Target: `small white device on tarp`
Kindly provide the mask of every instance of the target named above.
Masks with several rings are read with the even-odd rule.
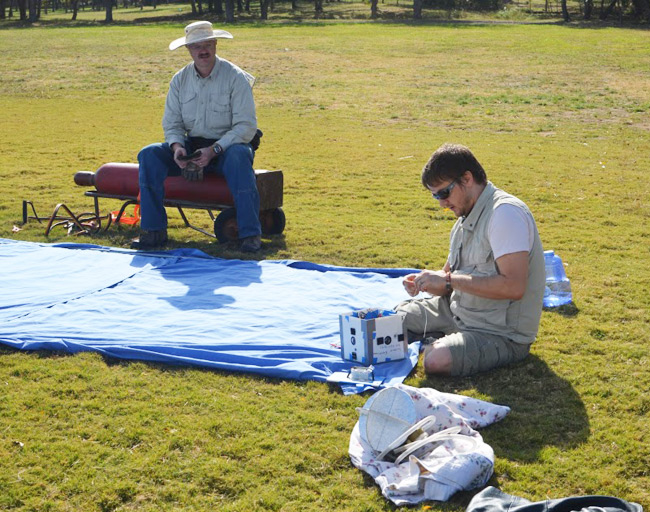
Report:
[[[363,365],[371,365],[384,362],[401,360],[407,357],[408,345],[403,326],[404,320],[404,313],[389,310],[373,309],[364,309],[339,315],[340,324],[341,354],[343,359]]]

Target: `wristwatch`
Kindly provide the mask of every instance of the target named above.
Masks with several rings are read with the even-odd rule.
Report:
[[[453,289],[451,283],[451,274],[448,270],[445,277],[446,281],[445,286],[446,292],[448,295],[451,294]]]
[[[224,150],[223,149],[218,143],[214,143],[212,147],[216,155],[218,155],[222,154]]]

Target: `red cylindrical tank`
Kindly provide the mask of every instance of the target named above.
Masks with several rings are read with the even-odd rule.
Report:
[[[139,192],[138,173],[138,164],[130,163],[108,163],[103,165],[94,173],[84,171],[76,173],[74,177],[75,183],[82,186],[94,186],[98,192],[109,195],[137,197]],[[205,173],[203,181],[187,181],[181,176],[168,177],[165,181],[165,198],[172,200],[183,200],[203,204],[234,205],[233,199],[224,177]]]

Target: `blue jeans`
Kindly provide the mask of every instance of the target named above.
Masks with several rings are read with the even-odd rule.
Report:
[[[231,146],[221,155],[213,159],[204,170],[205,173],[214,173],[224,176],[234,200],[237,216],[239,237],[243,238],[262,234],[259,218],[259,198],[253,166],[254,154],[250,144],[236,144]],[[163,204],[164,198],[164,182],[167,176],[179,176],[183,172],[173,159],[173,153],[168,143],[154,143],[143,148],[138,155],[141,217],[142,230],[154,231],[167,229],[167,215]],[[189,153],[190,147],[186,144]]]

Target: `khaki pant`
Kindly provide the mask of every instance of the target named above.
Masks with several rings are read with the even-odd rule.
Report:
[[[439,337],[434,343],[438,346],[445,346],[451,351],[452,359],[452,366],[451,375],[458,376],[465,376],[503,366],[524,359],[529,353],[530,345],[515,343],[504,336],[478,331],[461,331],[456,324],[450,309],[448,297],[434,297],[426,299],[416,299],[402,302],[394,310],[406,313],[404,325],[409,337],[409,342],[430,337]]]

